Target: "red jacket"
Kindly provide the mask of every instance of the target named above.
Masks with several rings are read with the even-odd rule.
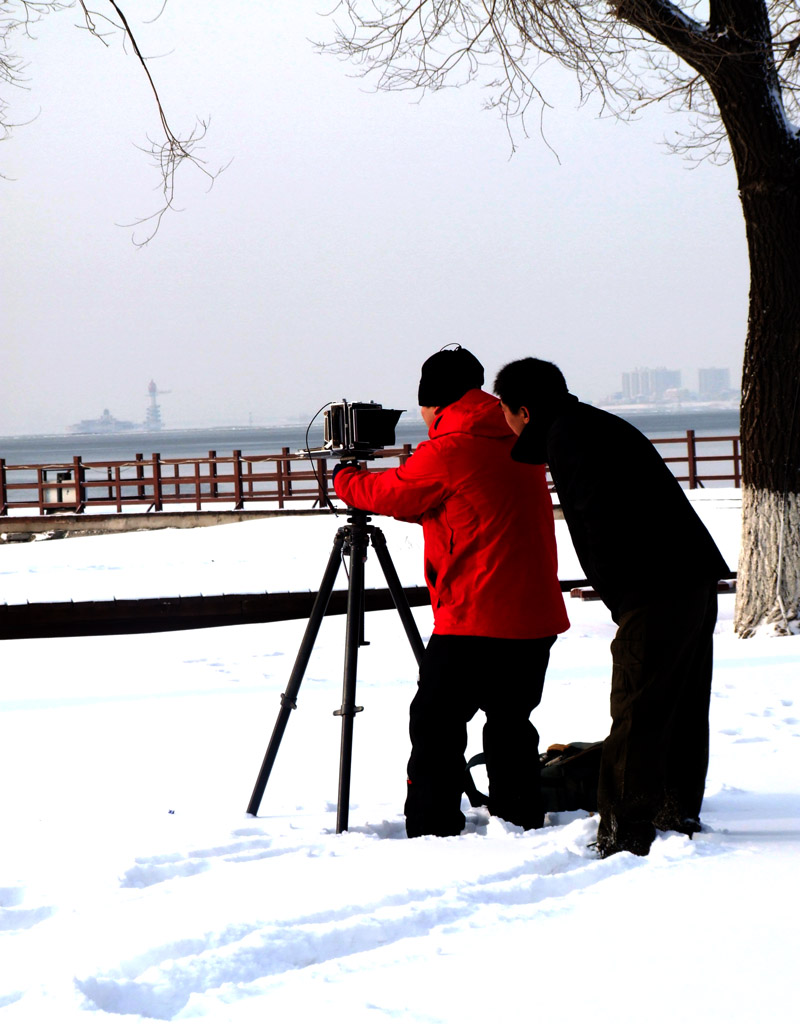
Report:
[[[403,467],[376,472],[346,467],[337,473],[335,487],[338,496],[353,507],[423,525],[425,548],[425,578],[431,595],[436,633],[522,639],[552,636],[570,627],[557,575],[557,557],[552,507],[543,467],[512,462],[510,451],[517,439],[508,428],[496,398],[476,388],[438,414],[429,431],[430,441],[420,444]]]

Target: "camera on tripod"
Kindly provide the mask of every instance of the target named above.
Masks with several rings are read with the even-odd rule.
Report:
[[[337,530],[332,551],[313,605],[306,630],[286,690],[281,695],[281,707],[247,809],[248,814],[256,816],[290,715],[297,707],[296,700],[321,624],[329,605],[338,571],[344,561],[348,560],[347,617],[342,704],[333,714],[341,718],[342,735],[340,752],[336,831],[340,833],[348,829],[353,726],[354,716],[364,708],[356,704],[357,658],[358,648],[364,645],[364,616],[367,605],[364,574],[368,545],[372,544],[386,579],[387,586],[418,664],[422,661],[425,647],[412,614],[409,602],[391,558],[382,531],[371,524],[369,512],[350,506],[347,525]],[[349,403],[345,400],[329,405],[324,415],[324,444],[322,448],[302,450],[299,454],[323,457],[332,455],[342,460],[363,460],[371,458],[377,451],[395,443],[395,428],[403,410],[385,409],[377,403]]]
[[[324,413],[324,443],[322,448],[301,450],[300,454],[324,456],[330,455],[343,459],[370,459],[378,450],[395,445],[395,428],[403,410],[385,409],[378,403],[350,403],[343,400],[329,406]]]

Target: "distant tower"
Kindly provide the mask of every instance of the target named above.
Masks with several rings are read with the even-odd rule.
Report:
[[[161,413],[157,398],[160,394],[167,394],[171,392],[167,391],[162,391],[158,389],[155,381],[151,379],[148,388],[148,394],[150,403],[146,411],[145,428],[149,431],[160,431],[162,427]]]

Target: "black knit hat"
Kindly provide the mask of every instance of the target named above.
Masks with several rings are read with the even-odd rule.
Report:
[[[474,388],[480,388],[484,382],[484,367],[473,354],[459,345],[454,347],[444,348],[427,359],[422,367],[418,393],[419,406],[438,407],[446,406],[458,400],[468,391]]]

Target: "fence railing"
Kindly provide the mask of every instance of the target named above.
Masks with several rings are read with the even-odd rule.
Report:
[[[281,509],[302,502],[312,506],[325,504],[333,494],[330,475],[335,460],[307,458],[283,448],[280,454],[246,455],[235,449],[230,456],[219,456],[215,450],[199,458],[162,458],[158,452],[147,458],[138,453],[130,461],[84,461],[77,455],[68,463],[10,465],[0,458],[0,517],[18,511],[35,510],[40,514],[95,511],[162,511],[166,505],[194,506],[195,511],[210,505],[225,504],[237,510],[249,503],[275,505]],[[730,483],[739,488],[741,481],[739,436],[699,437],[690,429],[685,436],[654,440],[656,447],[669,446],[663,456],[678,480],[692,489],[711,483]],[[376,458],[393,459],[402,463],[413,453],[411,444],[377,453]],[[614,472],[613,454],[609,453],[609,472]],[[684,445],[684,450],[672,455],[674,445]],[[721,473],[706,468],[710,463]]]
[[[129,461],[85,462],[77,455],[70,462],[32,465],[10,465],[0,458],[0,516],[16,511],[34,510],[41,514],[63,512],[82,513],[92,509],[107,511],[162,511],[165,506],[184,505],[197,509],[222,503],[239,510],[247,504],[264,503],[283,508],[297,503],[322,504],[333,494],[330,476],[332,460],[296,455],[284,447],[280,454],[244,455],[236,449],[228,457],[211,450],[207,456],[195,458],[164,458],[157,452],[146,458],[139,452]],[[392,458],[402,463],[412,454],[412,445],[381,451],[375,457]]]
[[[698,437],[694,430],[687,430],[685,436],[653,439],[654,445],[660,450],[661,446],[678,445],[685,445],[685,454],[667,454],[661,451],[662,457],[672,470],[679,482],[687,484],[689,489],[703,488],[708,483],[728,483],[737,488],[741,486],[741,454],[740,437],[736,435],[704,436]],[[713,472],[704,468],[710,464],[718,468],[721,472]],[[686,467],[680,472],[679,467]]]

